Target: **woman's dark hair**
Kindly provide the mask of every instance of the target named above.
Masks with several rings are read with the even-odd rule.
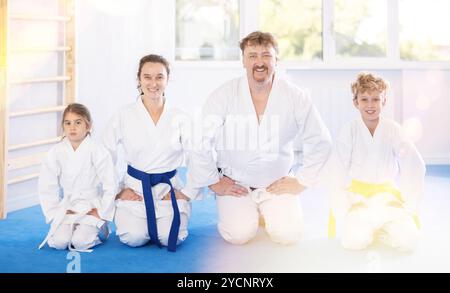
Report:
[[[142,68],[144,65],[144,64],[149,62],[152,63],[158,63],[163,64],[166,69],[167,73],[167,76],[169,76],[170,72],[170,65],[168,61],[163,57],[159,55],[152,54],[144,56],[140,59],[138,72],[137,75],[138,80],[139,80],[142,69]]]
[[[137,75],[137,80],[139,81],[143,66],[148,62],[153,63],[158,63],[163,64],[165,68],[167,73],[167,77],[169,77],[170,73],[170,65],[168,61],[163,57],[159,55],[154,54],[150,54],[145,56],[140,59]],[[140,85],[139,83],[137,89],[139,89],[141,94],[143,93],[140,89]]]

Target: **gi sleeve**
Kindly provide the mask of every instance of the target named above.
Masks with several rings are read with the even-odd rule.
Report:
[[[99,144],[93,155],[92,162],[96,170],[96,173],[102,185],[103,192],[100,207],[98,213],[101,219],[108,221],[112,221],[114,217],[115,209],[115,198],[118,191],[118,180],[116,170],[115,170],[113,161],[110,154],[106,148]]]
[[[326,187],[329,194],[331,208],[335,216],[339,218],[342,218],[351,206],[348,196],[347,189],[350,185],[351,181],[350,174],[350,165],[352,153],[352,134],[350,124],[346,124],[341,130],[335,142],[330,156],[324,168],[322,179],[323,182]]]
[[[44,159],[41,166],[40,175],[38,181],[39,201],[45,217],[46,219],[46,223],[50,223],[54,218],[58,210],[59,205],[61,201],[60,194],[61,187],[59,181],[61,170],[56,157],[56,152],[53,147],[48,153]]]
[[[215,144],[215,136],[224,123],[227,110],[227,102],[228,98],[226,88],[220,88],[212,93],[203,108],[202,113],[202,122],[200,126],[201,132],[198,140],[194,140],[193,144],[194,146],[190,156],[190,164],[188,168],[192,171],[188,179],[189,186],[196,188],[204,187],[218,182],[220,178],[213,152]]]
[[[405,208],[414,213],[418,211],[418,206],[424,192],[424,179],[426,170],[424,162],[420,154],[415,146],[405,134],[399,125],[399,134],[394,136],[398,139],[395,144],[394,151],[398,161],[399,171],[398,182],[399,188],[405,200]]]
[[[187,114],[183,113],[183,120],[179,121],[179,125],[181,136],[181,142],[184,152],[185,162],[187,169],[186,179],[186,183],[180,191],[192,200],[202,200],[202,195],[201,188],[196,188],[192,186],[195,179],[194,173],[195,169],[193,157],[193,153],[194,147],[193,138],[196,127],[194,124],[194,120]]]
[[[294,105],[294,113],[300,137],[303,144],[303,165],[297,173],[296,176],[302,185],[309,187],[316,183],[321,171],[329,156],[331,151],[331,138],[328,130],[320,117],[318,112],[312,103],[311,99],[304,94],[300,89],[297,89],[293,97]]]
[[[122,136],[121,118],[120,111],[111,118],[109,122],[103,135],[102,140],[103,145],[109,153],[111,158],[115,167],[117,165],[118,153],[118,147],[122,142],[123,134]],[[123,189],[124,185],[124,175],[126,174],[121,174],[121,176],[117,176],[118,180],[119,191]]]

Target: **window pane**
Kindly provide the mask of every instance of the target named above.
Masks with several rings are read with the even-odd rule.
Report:
[[[450,1],[444,0],[425,1],[421,0],[400,0],[399,5],[400,37],[400,54],[402,59],[410,60],[429,61],[450,61],[450,35],[449,31],[450,23],[450,19],[449,15],[450,9]]]
[[[305,60],[322,59],[322,0],[262,0],[260,8],[260,26],[261,30],[273,33],[277,37],[281,59],[286,60]]]
[[[336,53],[338,55],[348,57],[382,57],[386,56],[387,33],[387,4],[386,0],[335,0],[335,6],[334,10],[335,16],[335,31]]]
[[[239,60],[239,0],[176,0],[176,60]]]

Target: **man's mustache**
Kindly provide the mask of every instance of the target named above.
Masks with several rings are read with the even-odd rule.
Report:
[[[267,66],[254,66],[253,69],[253,71],[260,69],[268,70]]]

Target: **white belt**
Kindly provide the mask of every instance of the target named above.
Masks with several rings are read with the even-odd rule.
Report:
[[[69,207],[71,203],[70,198],[76,196],[77,198],[80,197],[84,199],[83,201],[90,198],[95,198],[98,194],[98,189],[92,189],[64,194],[64,196],[61,202],[57,212],[51,224],[50,229],[46,237],[43,241],[39,246],[39,250],[47,243],[49,238],[54,235],[56,231],[62,223]],[[82,217],[83,217],[92,209],[91,205],[83,203],[84,207],[76,212],[81,214],[77,217],[76,217],[71,226],[73,230],[73,224]]]

